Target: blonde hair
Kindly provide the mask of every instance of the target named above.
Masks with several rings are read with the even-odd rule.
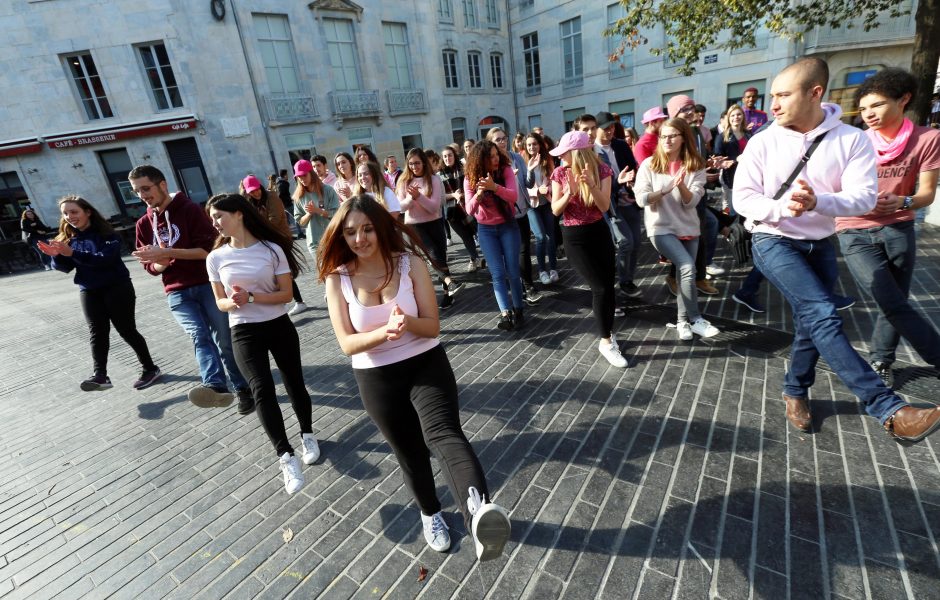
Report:
[[[745,115],[743,108],[736,104],[732,104],[728,109],[726,115],[727,120],[727,124],[722,134],[723,138],[725,142],[730,142],[730,136],[732,132],[732,128],[730,119],[732,112],[736,111],[740,111],[743,118]],[[746,130],[746,123],[742,122],[742,129]]]
[[[584,149],[575,149],[571,151],[571,169],[574,180],[577,180],[581,173],[587,173],[596,186],[600,184],[599,169],[600,161],[592,146]],[[589,187],[582,181],[579,185],[579,192],[582,204],[589,208],[594,206],[594,199]]]

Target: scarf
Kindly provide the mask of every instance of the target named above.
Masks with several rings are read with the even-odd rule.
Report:
[[[876,160],[878,165],[883,165],[899,157],[904,151],[912,133],[914,126],[911,120],[904,118],[902,125],[895,138],[889,142],[882,137],[876,130],[870,129],[866,130],[866,134],[873,145],[876,153]]]

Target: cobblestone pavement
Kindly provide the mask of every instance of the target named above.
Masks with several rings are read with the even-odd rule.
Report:
[[[551,287],[522,332],[504,333],[495,329],[495,304],[485,273],[473,274],[443,321],[443,339],[460,384],[462,419],[499,502],[510,511],[514,534],[503,559],[478,564],[441,476],[439,486],[455,546],[439,555],[424,544],[417,508],[410,499],[389,449],[362,409],[347,359],[340,354],[323,309],[322,289],[308,273],[299,282],[312,310],[296,318],[323,459],[304,470],[307,483],[300,493],[287,497],[272,448],[254,415],[240,418],[232,408],[198,409],[184,395],[198,380],[191,344],[169,314],[159,282],[130,264],[138,294],[138,322],[166,376],[155,387],[138,393],[129,388],[139,369],[129,347],[112,334],[111,374],[114,390],[83,394],[77,384],[90,373],[90,353],[75,286],[62,274],[37,272],[2,278],[0,315],[0,597],[7,598],[448,598],[940,598],[940,438],[905,448],[887,438],[836,377],[822,367],[812,394],[816,434],[799,433],[787,426],[780,396],[790,319],[776,290],[764,288],[765,315],[752,315],[729,299],[745,272],[740,267],[716,283],[729,293],[703,299],[703,307],[726,331],[710,342],[681,343],[664,323],[675,310],[648,244],[644,244],[640,281],[645,301],[617,322],[618,336],[634,367],[612,369],[595,349],[585,290],[563,260],[561,285]],[[940,321],[940,230],[927,227],[920,232],[921,255],[912,297],[936,324]],[[936,378],[903,346],[900,355],[899,390],[914,403],[940,400]],[[842,314],[855,346],[864,350],[872,322],[871,306],[864,301]],[[279,386],[289,434],[300,433]],[[842,292],[857,292],[843,268]],[[718,254],[730,268],[732,259],[722,248]]]

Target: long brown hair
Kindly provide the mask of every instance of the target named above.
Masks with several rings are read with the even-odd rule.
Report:
[[[491,174],[488,168],[489,159],[492,149],[496,148],[499,158],[499,164],[496,172],[492,173],[493,181],[503,185],[503,171],[511,165],[508,155],[500,150],[498,146],[492,141],[485,139],[475,144],[471,149],[466,159],[465,176],[470,185],[471,190],[475,190],[478,182]]]
[[[384,199],[384,191],[388,186],[380,167],[376,162],[369,162],[356,164],[356,179],[357,179],[355,195],[372,194],[379,203],[388,210],[389,208]],[[373,183],[373,189],[365,189],[358,180],[358,169],[363,166],[367,168],[371,176]]]
[[[540,168],[545,179],[549,179],[555,168],[555,163],[554,158],[549,152],[550,148],[544,136],[533,132],[524,137],[526,142],[530,137],[535,140],[538,146],[538,153],[540,157]],[[524,147],[522,155],[528,162],[532,157]]]
[[[271,243],[280,246],[287,260],[292,276],[296,278],[306,264],[302,254],[294,244],[292,239],[273,227],[265,216],[260,213],[250,201],[240,194],[222,194],[212,196],[206,204],[206,214],[212,209],[229,213],[241,212],[243,217],[242,222],[244,227],[250,234],[270,248]],[[231,238],[220,234],[215,241],[213,249],[216,249],[230,242]]]
[[[103,237],[114,233],[113,228],[107,220],[101,215],[99,211],[86,200],[79,196],[75,195],[68,195],[60,198],[58,204],[61,215],[62,206],[67,203],[75,203],[83,210],[89,213],[89,228]],[[58,233],[54,240],[68,242],[80,232],[74,227],[63,217],[60,221],[58,229]]]
[[[311,176],[311,184],[309,188],[304,185],[300,176],[295,177],[296,185],[292,194],[292,199],[295,203],[300,202],[306,194],[306,193],[311,192],[321,196],[323,195],[323,183],[314,169],[309,172]]]
[[[679,158],[688,175],[705,168],[705,161],[697,150],[690,125],[683,118],[672,118],[662,124],[660,128],[660,136],[664,127],[670,127],[678,131],[682,137],[683,142],[679,152]],[[658,173],[669,173],[669,160],[661,142],[658,143],[651,159],[651,170]]]
[[[344,234],[345,221],[353,210],[364,214],[371,222],[375,230],[378,248],[386,268],[386,279],[372,292],[377,292],[390,284],[394,274],[394,259],[396,255],[410,251],[420,259],[431,260],[428,252],[413,229],[393,218],[389,212],[369,194],[355,196],[342,203],[330,221],[319,243],[317,261],[318,279],[321,283],[341,266],[351,264],[354,268],[358,258],[346,241]],[[439,267],[435,262],[431,261],[434,266]]]
[[[423,169],[421,178],[424,182],[426,195],[430,195],[433,189],[432,180],[434,173],[427,156],[424,150],[420,148],[413,148],[406,154],[406,164],[398,181],[397,185],[399,198],[404,196],[412,180],[416,178],[407,163],[414,157],[419,158],[423,165]]]

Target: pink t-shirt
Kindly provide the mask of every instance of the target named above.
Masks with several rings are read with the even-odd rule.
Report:
[[[356,332],[372,331],[387,324],[393,307],[397,304],[405,314],[414,317],[418,317],[418,309],[410,274],[411,254],[402,254],[398,261],[400,280],[398,291],[394,299],[381,305],[365,307],[360,303],[353,287],[346,266],[340,267],[341,290],[348,306],[348,312],[351,323]],[[402,361],[425,352],[439,345],[439,339],[420,337],[407,331],[399,340],[386,341],[370,350],[352,355],[352,367],[357,370],[382,366]]]
[[[915,126],[903,153],[897,158],[887,163],[877,166],[878,191],[893,193],[901,197],[913,195],[920,173],[940,168],[940,131],[925,126]],[[848,229],[864,229],[913,220],[915,216],[914,210],[899,210],[886,215],[877,215],[870,213],[857,217],[844,217],[836,219],[836,231]]]
[[[594,205],[588,207],[583,204],[581,199],[578,185],[570,186],[569,180],[572,170],[565,166],[559,166],[552,173],[551,180],[560,184],[565,188],[571,187],[572,196],[565,208],[562,217],[562,224],[566,226],[574,226],[591,224],[603,218],[602,212]],[[607,165],[599,163],[599,176],[601,180],[613,177],[613,172]]]
[[[633,151],[634,157],[638,165],[654,153],[658,143],[658,138],[656,135],[646,131],[639,139],[634,146]]]

